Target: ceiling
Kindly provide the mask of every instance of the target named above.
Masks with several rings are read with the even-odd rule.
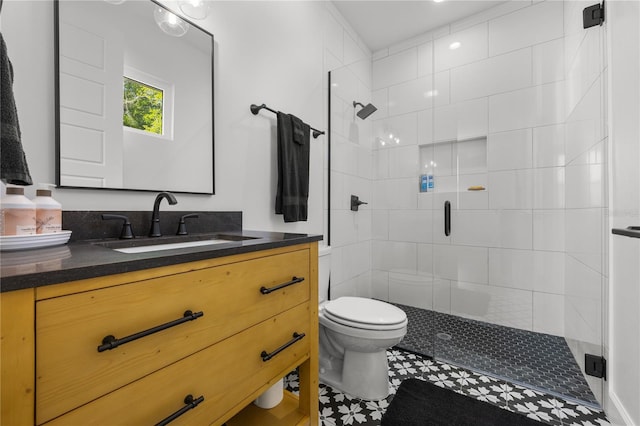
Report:
[[[436,3],[432,0],[400,0],[396,1],[382,0],[333,0],[334,4],[344,17],[359,35],[366,45],[374,52],[394,44],[475,14],[483,10],[496,6],[505,1],[471,0],[449,0]]]

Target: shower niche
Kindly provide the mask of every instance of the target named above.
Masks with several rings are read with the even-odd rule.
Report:
[[[420,159],[419,168],[418,192],[454,193],[472,191],[484,191],[487,187],[487,137],[482,137],[463,140],[454,140],[424,145],[420,145],[419,150]]]

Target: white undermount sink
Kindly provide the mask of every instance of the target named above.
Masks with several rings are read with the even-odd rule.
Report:
[[[92,243],[121,253],[134,254],[198,247],[203,247],[227,243],[239,243],[245,240],[252,240],[257,238],[240,235],[234,235],[214,233],[210,234],[198,234],[183,236],[166,236],[154,238],[144,237],[139,237],[132,239],[101,241],[96,241]]]
[[[225,243],[229,243],[229,240],[217,239],[210,239],[212,240],[207,240],[183,242],[151,245],[120,248],[112,249],[122,253],[142,253],[176,249],[212,245]]]

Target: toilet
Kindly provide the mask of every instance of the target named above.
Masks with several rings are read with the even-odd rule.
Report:
[[[320,381],[342,392],[361,399],[374,401],[386,398],[389,394],[388,379],[388,366],[386,350],[402,340],[407,331],[407,318],[405,312],[394,306],[381,301],[358,297],[342,297],[328,301],[328,296],[331,260],[329,246],[319,246],[319,343],[320,351],[319,362],[320,370],[319,375]]]

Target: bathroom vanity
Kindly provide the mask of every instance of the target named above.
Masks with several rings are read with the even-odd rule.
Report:
[[[1,307],[2,425],[176,424],[203,425],[289,425],[318,424],[317,243],[321,236],[244,232],[250,238],[212,246],[132,254],[122,253],[98,245],[79,242],[56,248],[3,253]],[[255,406],[251,401],[296,367],[300,377],[300,396],[286,392],[282,403],[269,411]]]

